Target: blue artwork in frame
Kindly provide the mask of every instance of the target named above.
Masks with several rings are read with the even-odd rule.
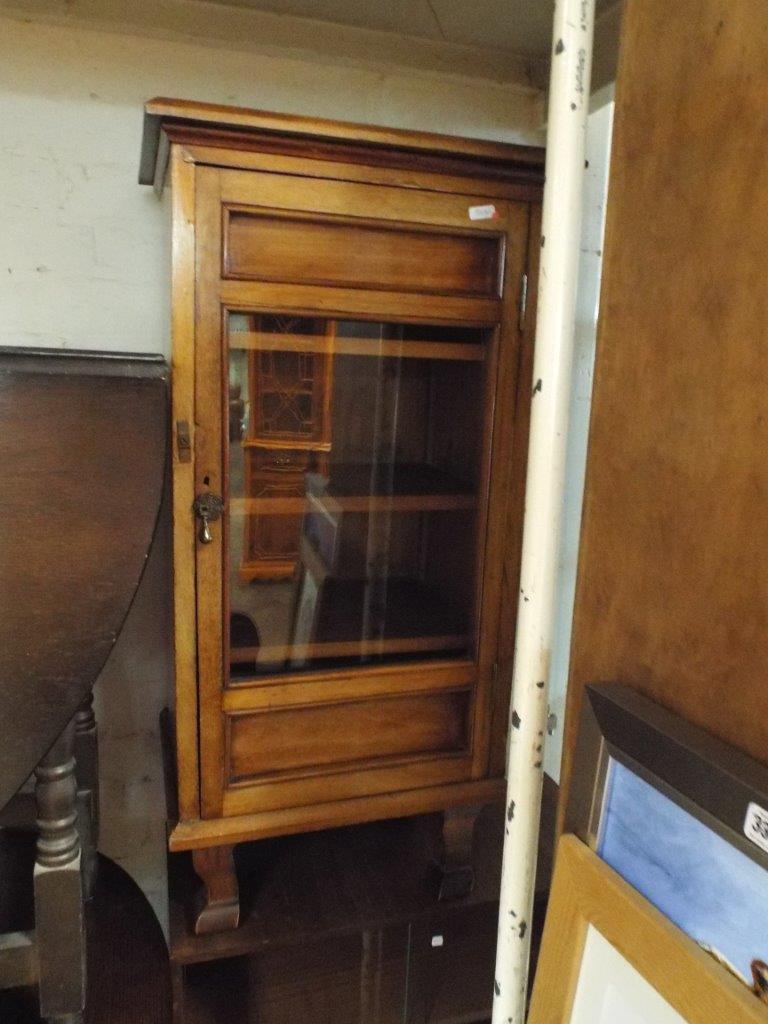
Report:
[[[768,871],[629,768],[611,758],[599,827],[597,854],[689,936],[712,953],[760,994],[768,969]]]

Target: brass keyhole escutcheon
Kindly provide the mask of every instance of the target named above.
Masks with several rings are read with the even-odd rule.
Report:
[[[194,514],[201,521],[198,536],[200,543],[207,544],[211,543],[214,538],[210,528],[210,524],[220,519],[224,508],[224,502],[221,496],[211,492],[207,492],[197,496],[192,506]]]

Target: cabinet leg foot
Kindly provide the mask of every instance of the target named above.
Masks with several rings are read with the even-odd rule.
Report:
[[[240,911],[239,890],[233,855],[234,846],[219,846],[192,851],[194,870],[203,883],[203,889],[197,899],[194,910],[194,932],[199,935],[230,930],[238,928]]]
[[[468,896],[474,886],[473,847],[474,826],[481,809],[478,805],[448,809],[444,813],[442,836],[443,842],[442,857],[435,861],[440,874],[440,883],[438,897],[440,901],[459,899]]]

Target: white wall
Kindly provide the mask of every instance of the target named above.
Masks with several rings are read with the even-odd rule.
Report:
[[[565,498],[556,589],[556,607],[550,681],[550,710],[556,720],[556,725],[545,746],[545,771],[559,782],[562,753],[564,720],[583,495],[602,265],[602,252],[614,107],[612,86],[597,99],[587,123],[586,148],[587,165],[583,194],[584,200],[572,376],[572,389],[565,480]]]
[[[169,299],[168,222],[151,190],[136,185],[143,102],[152,96],[163,95],[500,139],[539,141],[541,95],[529,87],[391,68],[340,65],[177,42],[7,19],[0,21],[0,172],[0,344],[169,352]]]
[[[513,141],[541,143],[542,95],[531,87],[356,61],[340,62],[245,50],[0,17],[0,344],[169,353],[169,203],[136,182],[144,100],[155,94]],[[170,632],[167,536],[161,536],[140,595],[100,683],[99,710],[102,733],[103,826],[102,849],[128,869],[143,886],[164,919],[164,802],[157,722],[170,674]]]

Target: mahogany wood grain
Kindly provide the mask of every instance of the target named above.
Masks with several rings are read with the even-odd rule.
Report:
[[[203,144],[209,152],[216,151],[221,159],[201,160],[209,165],[253,168],[247,157],[254,153],[263,153],[275,158],[281,170],[283,159],[300,156],[312,164],[335,161],[350,168],[349,173],[329,175],[317,170],[309,176],[399,184],[411,188],[418,182],[420,187],[430,191],[477,193],[481,183],[491,189],[487,194],[531,201],[540,200],[543,186],[543,149],[532,149],[539,162],[526,167],[427,153],[404,149],[373,147],[363,143],[347,144],[300,139],[254,131],[217,130],[164,120],[157,154],[156,181],[162,182],[166,161],[163,152],[165,138],[173,145],[181,146],[190,156]],[[436,183],[439,177],[447,178],[442,187]]]
[[[498,294],[499,238],[480,235],[444,234],[412,227],[395,229],[365,222],[322,218],[319,214],[303,217],[258,211],[230,211],[227,224],[225,277],[235,278],[406,291],[493,297]]]
[[[379,794],[399,794],[432,786],[462,784],[471,778],[472,759],[465,751],[438,751],[423,753],[404,753],[400,758],[363,760],[328,770],[321,766],[298,769],[289,774],[260,778],[245,778],[240,781],[230,781],[223,795],[223,805],[226,816],[238,816],[261,812],[280,812],[289,808],[321,806],[332,800],[348,806],[359,797],[375,798]]]
[[[452,326],[491,327],[501,318],[502,304],[499,299],[417,293],[273,282],[264,282],[227,279],[221,282],[220,296],[224,305],[233,310],[265,310],[273,312],[290,312],[299,315],[319,315],[401,322]]]
[[[391,185],[398,187],[461,194],[478,193],[486,199],[495,197],[540,204],[542,196],[543,161],[540,173],[531,173],[529,181],[518,177],[505,179],[477,176],[476,169],[461,176],[457,173],[449,173],[445,166],[428,170],[414,165],[410,154],[401,156],[399,166],[396,155],[379,153],[367,162],[352,162],[349,148],[334,152],[294,155],[283,148],[278,152],[262,146],[246,135],[238,136],[242,146],[229,148],[237,145],[236,137],[214,138],[199,132],[186,136],[176,128],[164,131],[177,141],[176,149],[184,153],[194,162],[211,166],[274,172],[338,180]]]
[[[474,684],[477,674],[476,666],[470,661],[429,661],[420,666],[420,672],[404,671],[401,665],[357,666],[342,670],[325,669],[321,674],[314,672],[297,672],[259,679],[231,682],[223,696],[222,705],[225,711],[232,712],[298,704],[310,705],[318,703],[403,693],[420,693],[427,690],[444,689]]]
[[[268,811],[244,813],[213,820],[198,819],[174,822],[169,832],[169,849],[176,852],[226,843],[240,843],[255,839],[309,832],[353,824],[440,811],[448,807],[477,803],[487,803],[503,799],[506,787],[503,777],[462,782],[452,782],[412,788],[401,792],[387,792],[324,802],[316,802]]]
[[[499,685],[508,688],[508,683],[500,678],[498,664],[499,624],[502,613],[502,586],[507,552],[515,546],[521,533],[522,518],[512,525],[507,520],[508,482],[512,467],[519,465],[524,456],[521,445],[525,440],[516,429],[519,416],[525,417],[525,407],[519,413],[515,402],[523,339],[520,311],[523,298],[523,273],[527,271],[530,223],[530,210],[528,206],[510,204],[510,227],[506,244],[504,292],[505,300],[498,329],[498,362],[488,381],[492,390],[484,410],[483,435],[489,445],[489,461],[485,485],[487,524],[482,532],[478,531],[478,568],[482,565],[482,574],[477,573],[482,586],[476,598],[480,613],[481,630],[478,646],[479,681],[474,715],[475,777],[488,774],[492,719],[491,714]]]
[[[308,221],[337,217],[349,220],[353,218],[363,226],[377,227],[383,231],[388,225],[419,226],[427,235],[432,228],[439,235],[444,235],[447,227],[456,238],[455,245],[460,238],[497,237],[507,229],[508,203],[502,199],[492,202],[491,216],[471,217],[471,208],[489,205],[484,195],[446,193],[338,180],[221,169],[222,197],[229,219],[248,212],[276,216],[282,211],[300,219],[303,213]]]
[[[189,492],[175,504],[186,531],[176,547],[176,572],[197,590],[177,593],[185,636],[176,646],[188,658],[181,676],[177,722],[187,733],[178,746],[179,774],[187,788],[170,846],[203,849],[260,837],[486,801],[503,792],[503,779],[488,778],[491,746],[503,734],[498,711],[507,682],[495,670],[504,590],[520,527],[504,509],[522,456],[520,369],[522,334],[518,307],[542,179],[542,151],[165,101],[148,104],[143,171],[163,183],[166,142],[177,184],[187,192],[173,207],[179,238],[179,338],[190,440],[176,467]],[[297,491],[310,460],[328,479],[327,493],[316,499],[346,518],[353,536],[339,548],[339,578],[348,589],[361,581],[353,563],[365,516],[397,519],[389,557],[396,570],[377,652],[346,613],[357,603],[339,594],[318,606],[310,653],[324,656],[330,667],[267,673],[271,660],[292,654],[277,636],[233,653],[255,678],[228,677],[229,653],[225,656],[229,601],[224,553],[230,551],[229,532],[256,518],[298,520],[309,504]],[[263,430],[242,440],[249,471],[263,475],[265,487],[229,496],[226,438],[231,428],[225,354],[228,346],[246,351],[252,372],[265,352],[295,352],[333,359],[334,377],[333,436],[273,437]],[[370,431],[368,402],[369,353],[398,366],[406,383],[398,411],[397,460],[419,484],[398,481],[386,493],[354,486],[338,468],[359,459]],[[228,503],[223,519],[212,524],[212,544],[199,544],[188,505],[203,491],[220,493]],[[333,336],[338,320],[407,324],[405,341]],[[328,331],[275,333],[257,328],[264,314],[321,319]],[[398,657],[397,663],[337,668],[331,659],[354,655]],[[251,317],[251,330],[229,332],[227,311]],[[470,207],[494,206],[491,218],[472,220]],[[195,694],[189,636],[197,634]],[[194,297],[190,302],[189,255],[194,252]],[[337,373],[347,381],[347,394],[336,393]]]
[[[195,458],[195,493],[200,494],[209,491],[219,495],[226,494],[224,458],[223,401],[225,373],[222,345],[223,316],[219,301],[219,270],[221,265],[222,235],[219,172],[209,168],[196,168],[196,273],[195,396],[196,433]],[[196,543],[197,638],[201,802],[202,814],[210,817],[221,813],[221,795],[224,777],[224,733],[219,704],[224,667],[222,606],[224,599],[223,553],[227,548],[227,520],[224,516],[215,526],[211,544]]]
[[[306,153],[313,142],[342,143],[368,149],[370,158],[375,154],[383,159],[393,150],[407,152],[414,162],[420,153],[436,156],[444,162],[452,158],[467,171],[496,166],[500,172],[512,176],[531,171],[533,180],[542,179],[543,151],[535,147],[343,122],[157,97],[145,104],[144,129],[139,180],[143,184],[153,184],[157,176],[158,151],[162,127],[180,125],[192,128],[198,133],[207,126],[217,133],[259,133],[263,136],[276,135],[281,139],[296,139]]]
[[[193,928],[196,935],[203,935],[232,929],[238,926],[240,914],[239,891],[238,881],[234,861],[234,850],[232,846],[219,845],[204,849],[197,849],[192,852],[193,866],[203,885],[203,891],[199,895],[198,905],[193,917]]]
[[[198,173],[198,194],[207,187],[206,203],[226,212],[226,203],[236,203],[238,211],[256,210],[262,202],[289,210],[315,208],[338,215],[346,209],[352,225],[356,211],[369,214],[372,205],[384,221],[391,216],[394,239],[401,233],[407,246],[409,222],[449,226],[457,239],[472,237],[455,222],[468,223],[466,197],[424,196],[415,191],[321,181],[309,187],[303,182],[244,172],[221,172],[202,167]],[[198,623],[207,623],[205,637],[200,641],[201,701],[201,748],[204,816],[242,812],[265,806],[263,785],[250,795],[242,789],[230,791],[220,772],[225,757],[220,704],[216,693],[220,690],[221,633],[209,628],[218,612],[217,582],[205,569],[198,577]],[[497,513],[486,551],[486,500],[482,501],[476,517],[475,568],[476,646],[482,643],[470,733],[474,776],[481,777],[487,769],[488,710],[491,700],[500,575],[493,564],[504,544],[503,521]],[[205,220],[198,205],[198,264],[205,259],[207,279],[199,285],[197,346],[220,352],[215,331],[220,328],[220,308],[230,306],[232,289],[238,285],[241,293],[235,306],[247,309],[242,300],[260,286],[274,303],[280,282],[232,281],[222,275],[231,264],[231,238],[222,264],[218,249],[232,225],[232,212],[219,228],[219,213],[207,212]],[[479,491],[485,500],[490,485],[492,449],[499,466],[503,466],[506,444],[501,439],[492,447],[500,351],[502,345],[506,379],[514,379],[519,333],[518,318],[512,301],[502,335],[486,343],[485,373]],[[421,629],[422,639],[393,627],[383,641],[362,642],[347,630],[336,635],[335,626],[327,636],[322,630],[314,654],[337,658],[351,654],[443,650],[460,645],[462,638],[443,628]],[[528,208],[521,204],[505,204],[500,222],[488,227],[495,250],[504,227],[506,280],[513,295],[518,295],[528,240]],[[297,292],[326,298],[336,291],[357,304],[366,291],[343,282],[344,287],[290,284],[295,304]],[[235,657],[265,663],[291,652],[267,646],[264,650],[236,652]],[[407,297],[407,293],[390,290],[370,293],[370,312]],[[218,407],[212,393],[199,404],[198,427],[216,420]],[[349,799],[358,783],[339,774],[334,782],[339,799]],[[218,538],[205,553],[205,563],[222,556]],[[435,780],[435,766],[425,762],[422,784]],[[421,599],[414,623],[431,611],[432,604]],[[425,305],[452,301],[444,296],[425,295]],[[210,365],[204,389],[223,372]],[[375,792],[382,783],[369,774],[366,788]],[[407,786],[415,786],[417,767],[409,766]],[[391,284],[383,277],[379,285],[403,286],[397,276]],[[327,799],[328,781],[317,799]],[[499,421],[504,420],[503,402],[499,403]],[[211,651],[203,668],[202,651]],[[286,803],[294,799],[284,785]],[[454,408],[454,424],[462,418]],[[260,273],[256,262],[250,274]],[[226,537],[226,528],[216,537]],[[456,766],[445,769],[452,775]],[[336,609],[334,623],[341,613]]]
[[[768,632],[768,550],[764,528],[768,494],[768,347],[764,344],[768,310],[764,263],[768,230],[768,162],[765,157],[768,9],[762,1],[682,0],[672,7],[661,0],[628,0],[624,17],[610,177],[601,305],[573,639],[565,769],[570,766],[584,684],[612,680],[626,683],[761,761],[768,762],[768,719],[765,714],[765,655]]]
[[[0,721],[6,725],[0,752],[0,808],[7,803],[72,717],[93,685],[116,640],[142,574],[158,516],[166,461],[167,371],[162,358],[28,349],[0,349],[0,464],[4,468],[0,510],[3,534],[0,554]]]
[[[474,844],[475,826],[483,807],[470,805],[447,809],[443,812],[442,835],[442,847],[436,854],[434,862],[440,874],[438,900],[449,901],[466,898],[471,892],[474,886]]]
[[[468,735],[467,723],[468,691],[434,691],[425,693],[283,708],[279,707],[231,716],[230,721],[229,769],[233,780],[284,773],[297,769],[316,768],[321,771],[344,765],[348,768],[356,762],[401,758],[405,755],[466,750]]]

